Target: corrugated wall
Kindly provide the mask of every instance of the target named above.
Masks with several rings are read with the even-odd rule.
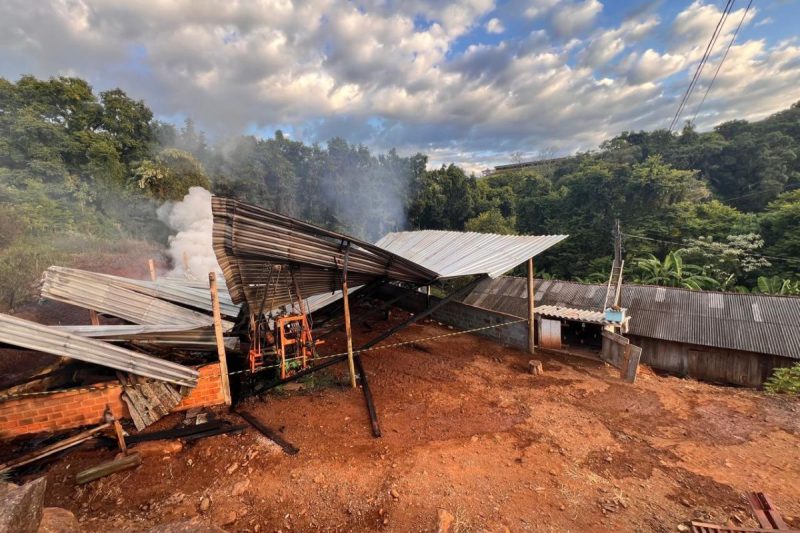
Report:
[[[632,343],[642,347],[642,362],[656,369],[682,376],[687,376],[706,381],[752,387],[760,387],[776,368],[792,366],[796,361],[784,357],[674,342],[637,336],[629,336]]]

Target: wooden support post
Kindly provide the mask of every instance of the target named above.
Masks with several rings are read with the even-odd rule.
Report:
[[[356,377],[356,372],[354,360],[352,340],[352,332],[350,318],[349,302],[348,283],[348,268],[350,249],[350,243],[347,242],[343,260],[342,279],[342,292],[345,326],[347,350],[348,366],[350,374],[351,388],[357,388]],[[363,381],[363,372],[362,374],[362,383]]]
[[[148,265],[151,279],[154,283],[157,279],[157,278],[154,259],[150,258],[148,261]]]
[[[343,298],[344,314],[348,361],[350,376],[351,388],[357,388],[355,366],[354,361],[352,337],[352,333],[350,317],[348,287],[346,279],[342,284]]]
[[[221,322],[221,313],[218,295],[216,274],[212,271],[209,275],[209,281],[212,304],[213,318],[220,370],[223,393],[226,405],[231,405],[232,401],[231,396],[228,369]]]
[[[535,353],[535,288],[534,279],[534,265],[533,258],[529,258],[527,265],[527,282],[528,304],[528,350],[531,355]]]
[[[96,326],[100,325],[99,316],[96,310],[90,309],[89,311],[90,321],[92,325]]]
[[[362,388],[372,429],[373,436],[377,438],[381,437],[381,431],[379,425],[377,414],[373,399],[364,367],[359,353],[354,360],[361,378]]]
[[[124,433],[122,427],[120,423],[117,419],[114,419],[113,422],[114,427],[119,447],[122,453],[127,455],[127,446],[125,440]]]

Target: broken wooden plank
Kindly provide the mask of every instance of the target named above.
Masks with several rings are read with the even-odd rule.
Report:
[[[112,423],[105,423],[95,427],[34,451],[21,457],[0,465],[0,475],[7,472],[59,452],[81,443],[93,437],[99,432],[110,427]]]
[[[266,437],[274,442],[284,450],[284,452],[290,455],[294,455],[298,453],[299,449],[281,437],[278,433],[267,426],[250,413],[243,411],[236,411],[237,414],[249,423]]]
[[[755,517],[762,528],[781,530],[787,530],[791,529],[784,521],[777,510],[772,503],[767,495],[761,492],[747,492],[747,498]]]
[[[76,484],[84,484],[120,471],[135,467],[141,464],[142,460],[139,453],[134,452],[119,459],[106,462],[82,471],[76,474]]]
[[[244,425],[233,425],[227,424],[215,429],[211,429],[207,431],[196,433],[183,437],[183,440],[188,442],[212,436],[230,433],[237,433],[243,431],[247,427]]]

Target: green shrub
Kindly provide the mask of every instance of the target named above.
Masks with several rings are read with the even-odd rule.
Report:
[[[777,393],[800,394],[800,363],[790,367],[775,369],[772,376],[764,383],[764,389],[769,392]]]

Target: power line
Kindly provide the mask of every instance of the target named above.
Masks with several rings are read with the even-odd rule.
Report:
[[[720,198],[717,200],[728,202],[732,200],[736,200],[760,194],[765,194],[765,191],[754,191],[743,195],[726,198]],[[800,187],[800,184],[791,184],[793,185],[788,185],[783,188],[782,189],[779,194],[793,190]]]
[[[624,233],[623,234],[626,237],[650,241],[667,244],[677,245],[683,247],[704,246],[712,246],[720,243],[714,243],[699,241],[692,243],[687,243],[683,242],[659,239]],[[789,257],[773,256],[749,252],[744,252],[747,256],[759,257],[767,259],[794,262],[800,263],[800,258]]]
[[[704,53],[689,85],[669,126],[669,131],[671,132],[692,93],[702,71],[713,48],[735,0],[727,0],[726,5],[711,37]]]
[[[748,4],[738,25],[728,45],[706,90],[701,101],[695,111],[692,122],[695,122],[699,112],[703,105],[708,95],[733,44],[740,30],[754,0],[749,0]]]

